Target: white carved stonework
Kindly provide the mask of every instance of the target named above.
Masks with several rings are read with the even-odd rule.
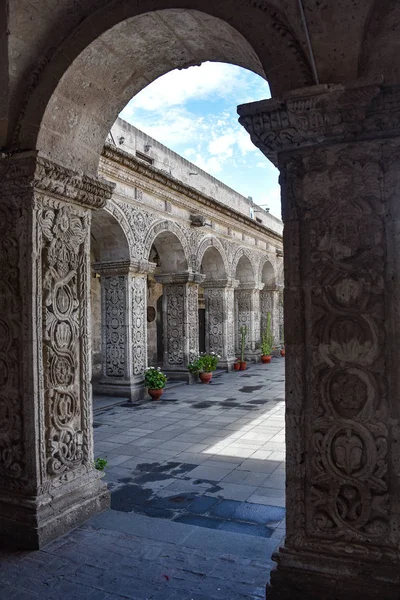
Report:
[[[260,325],[259,294],[258,290],[251,289],[239,289],[235,291],[236,313],[236,321],[237,325],[236,332],[236,352],[239,357],[241,344],[241,335],[240,330],[242,326],[247,328],[247,333],[245,346],[246,356],[249,358],[256,358],[255,353],[260,344]]]
[[[272,319],[273,310],[274,306],[273,299],[273,292],[270,290],[264,290],[260,292],[260,315],[261,331],[261,335],[263,334],[266,328],[267,322],[267,316],[270,312]]]
[[[140,397],[143,392],[143,381],[147,358],[147,332],[146,309],[147,279],[146,274],[154,269],[155,265],[145,261],[133,262],[94,263],[93,269],[101,275],[102,303],[102,377],[96,390],[101,394],[122,396],[134,400]]]
[[[93,464],[90,332],[89,301],[89,255],[90,207],[102,207],[111,193],[111,187],[104,182],[77,174],[43,159],[28,154],[0,161],[0,470],[0,530],[13,540],[35,549],[107,504],[107,493]],[[57,525],[52,519],[57,514]]]
[[[213,352],[223,357],[224,349],[224,344],[223,325],[225,316],[224,311],[225,306],[224,289],[222,288],[205,288],[204,294],[205,300],[206,328],[206,346],[208,352]]]
[[[235,359],[235,346],[234,342],[235,336],[234,303],[234,290],[238,282],[234,280],[229,279],[227,280],[211,280],[203,283],[205,301],[206,347],[207,351],[218,353],[221,357],[219,365],[230,370]]]
[[[199,353],[198,342],[199,337],[198,326],[198,283],[205,279],[201,274],[185,272],[176,274],[161,274],[155,276],[156,280],[163,285],[163,312],[164,334],[164,368],[172,370],[186,370],[187,364]]]
[[[261,149],[280,163],[283,205],[285,261],[285,313],[287,432],[287,537],[276,558],[279,567],[271,573],[271,586],[267,596],[273,600],[332,598],[355,598],[397,600],[400,586],[400,532],[399,528],[400,424],[398,365],[400,361],[399,278],[399,203],[400,143],[392,124],[398,123],[399,91],[373,85],[364,88],[335,86],[285,100],[244,107],[241,120]]]
[[[260,311],[261,333],[261,338],[265,331],[267,322],[267,316],[269,312],[271,316],[271,330],[273,339],[275,344],[282,343],[283,337],[283,304],[282,293],[276,290],[264,289],[260,293]]]
[[[102,316],[102,320],[103,324],[102,328],[103,362],[103,375],[108,378],[117,378],[124,379],[128,374],[127,370],[128,368],[126,352],[127,346],[127,338],[126,334],[129,327],[127,308],[128,292],[127,288],[129,284],[127,275],[116,275],[114,276],[104,276],[101,278],[102,300],[103,305]]]

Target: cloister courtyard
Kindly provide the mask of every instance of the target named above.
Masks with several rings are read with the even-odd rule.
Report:
[[[222,373],[208,385],[198,384],[167,388],[162,400],[157,402],[145,401],[132,404],[111,398],[95,398],[94,433],[96,456],[107,460],[105,479],[111,492],[111,508],[38,552],[0,552],[0,597],[9,600],[31,600],[38,598],[113,600],[128,598],[139,600],[253,600],[265,597],[266,570],[272,567],[271,555],[283,537],[285,524],[284,359],[276,356],[269,365],[253,364],[244,372]]]

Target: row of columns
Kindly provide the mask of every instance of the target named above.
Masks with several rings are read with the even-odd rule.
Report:
[[[163,285],[163,334],[164,344],[163,369],[169,372],[170,378],[178,378],[187,373],[187,366],[199,353],[198,292],[200,284],[204,289],[206,324],[206,349],[221,356],[220,366],[229,370],[240,352],[240,325],[247,325],[246,360],[258,360],[260,355],[261,324],[265,329],[266,318],[263,309],[271,312],[275,330],[279,331],[276,291],[255,289],[253,284],[241,284],[235,279],[213,280],[206,281],[204,274],[184,272],[175,274],[157,274],[154,279]],[[147,262],[137,263],[95,263],[92,268],[101,276],[102,332],[102,374],[97,391],[108,395],[127,396],[132,400],[138,399],[143,393],[143,376],[147,363],[147,329],[146,324],[147,275],[153,272],[155,265]]]

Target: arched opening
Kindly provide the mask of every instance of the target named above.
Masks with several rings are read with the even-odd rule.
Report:
[[[242,255],[239,259],[236,267],[235,274],[235,278],[239,281],[241,285],[246,286],[255,285],[255,275],[253,267],[250,260],[248,256]]]
[[[181,328],[183,321],[184,302],[183,283],[188,274],[188,262],[183,245],[177,234],[165,229],[152,238],[148,260],[156,265],[155,271],[147,276],[147,357],[149,366],[158,366],[166,368],[173,368],[175,364],[179,368],[184,366],[184,350]]]
[[[311,80],[310,71],[302,50],[287,27],[285,31],[286,43],[282,45],[279,27],[285,27],[285,17],[275,8],[248,5],[246,12],[237,10],[237,6],[219,2],[206,8],[201,0],[190,0],[184,8],[165,8],[165,0],[142,2],[139,6],[122,4],[106,6],[81,23],[74,36],[68,37],[42,71],[35,85],[20,122],[20,145],[25,148],[36,147],[44,155],[67,166],[95,174],[104,141],[118,113],[137,92],[163,74],[175,68],[182,68],[208,60],[226,62],[245,67],[268,78],[274,93],[281,93],[285,88],[302,87]]]
[[[244,344],[246,361],[257,361],[257,351],[259,354],[260,339],[258,322],[259,324],[259,312],[256,303],[257,298],[255,294],[256,284],[255,272],[249,257],[243,253],[236,264],[235,277],[239,284],[235,291],[235,310],[236,332],[236,353],[240,357],[241,349],[241,332],[245,330],[245,340]]]
[[[95,408],[102,405],[101,399],[96,397],[115,393],[111,383],[125,380],[127,376],[129,350],[126,337],[126,306],[128,294],[127,285],[127,274],[129,270],[130,258],[129,244],[121,225],[108,209],[93,211],[91,225],[91,256],[92,272],[90,293],[91,297],[92,351],[92,385],[95,393]]]

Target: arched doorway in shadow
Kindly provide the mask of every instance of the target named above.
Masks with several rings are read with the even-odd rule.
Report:
[[[271,316],[271,328],[274,344],[280,344],[280,332],[281,328],[280,321],[279,298],[275,272],[272,264],[266,257],[261,264],[260,287],[260,330],[261,339],[266,329],[268,312]]]

